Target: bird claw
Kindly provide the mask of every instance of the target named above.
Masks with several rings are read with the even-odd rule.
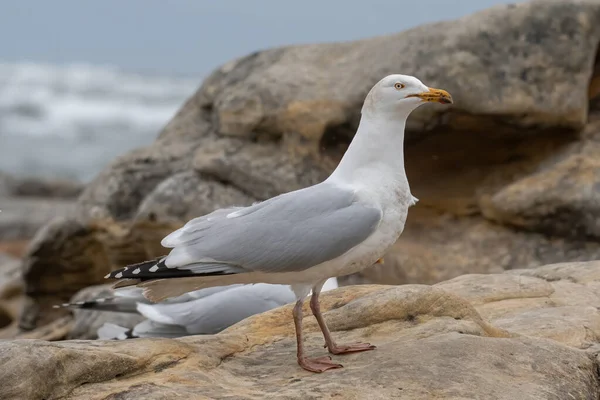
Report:
[[[357,352],[372,350],[376,349],[376,346],[372,345],[368,343],[352,343],[354,344],[342,345],[336,345],[328,349],[330,353],[337,355],[339,354],[343,354]]]
[[[302,368],[311,372],[320,373],[330,369],[342,368],[342,365],[331,361],[331,357],[327,356],[316,358],[299,358],[298,363]]]

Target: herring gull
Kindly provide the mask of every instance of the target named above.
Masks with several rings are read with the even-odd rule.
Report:
[[[114,287],[133,285],[142,286],[144,296],[155,302],[191,291],[214,286],[254,283],[290,284],[297,300],[293,313],[296,332],[298,365],[309,371],[320,372],[343,366],[327,357],[311,358],[305,356],[302,327],[302,304],[312,290],[310,306],[324,337],[329,352],[335,355],[375,349],[370,343],[339,344],[333,339],[319,307],[319,295],[323,285],[328,278],[351,274],[376,263],[395,242],[403,231],[409,207],[418,201],[411,193],[404,166],[403,148],[405,124],[410,113],[422,104],[429,102],[452,104],[449,92],[428,87],[415,77],[397,74],[386,76],[372,87],[365,99],[357,132],[337,167],[326,180],[313,186],[282,194],[251,206],[219,209],[209,214],[193,219],[163,239],[161,245],[171,249],[167,256],[118,269],[110,273],[107,278],[124,279]]]

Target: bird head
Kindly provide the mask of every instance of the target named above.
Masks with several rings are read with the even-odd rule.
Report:
[[[363,107],[363,113],[368,112],[389,112],[396,113],[402,111],[409,112],[421,105],[430,102],[445,104],[453,104],[452,96],[446,90],[432,88],[425,85],[418,79],[412,76],[397,74],[386,76],[375,85],[368,94]]]

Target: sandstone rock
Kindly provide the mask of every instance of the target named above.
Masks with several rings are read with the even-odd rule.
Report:
[[[519,231],[487,221],[477,216],[458,216],[440,212],[430,207],[417,207],[410,209],[405,231],[389,253],[384,258],[384,264],[377,264],[351,276],[338,278],[339,284],[382,283],[386,284],[427,283],[431,284],[469,273],[496,273],[511,269],[517,266],[530,268],[562,260],[580,261],[600,259],[600,244],[594,240],[570,240],[565,238],[548,236],[539,233]]]
[[[32,340],[32,339],[44,341],[57,341],[66,339],[68,335],[72,330],[74,324],[73,317],[68,315],[55,319],[50,323],[44,325],[36,329],[27,331],[17,330],[16,334],[13,333],[12,339],[21,339]]]
[[[178,339],[140,339],[124,341],[69,341],[49,343],[37,340],[0,341],[0,398],[5,399],[162,399],[179,397],[197,399],[231,398],[248,399],[333,399],[452,399],[483,398],[491,400],[536,399],[596,399],[600,394],[600,384],[597,377],[600,329],[600,262],[584,263],[567,263],[492,275],[466,275],[432,286],[419,285],[389,286],[366,285],[340,288],[323,294],[322,303],[328,323],[339,341],[367,340],[379,346],[374,351],[335,357],[345,368],[320,374],[307,373],[296,365],[291,305],[249,318],[216,335],[194,336]],[[305,310],[306,344],[311,355],[324,355],[323,339],[307,306]]]
[[[223,65],[208,78],[161,133],[154,144],[114,160],[81,194],[73,216],[39,232],[25,262],[28,302],[20,325],[27,330],[61,316],[47,309],[51,299],[62,302],[87,285],[100,283],[106,270],[165,253],[157,244],[166,232],[183,224],[186,219],[224,205],[242,205],[320,181],[331,171],[354,134],[365,94],[377,80],[389,73],[415,74],[429,85],[447,88],[456,100],[453,108],[423,106],[409,118],[405,156],[412,193],[421,200],[410,213],[405,233],[382,265],[346,281],[393,283],[432,283],[468,272],[484,273],[567,260],[589,260],[600,256],[597,198],[586,184],[595,182],[597,165],[593,149],[581,150],[600,138],[600,129],[592,120],[600,111],[597,105],[599,71],[600,3],[590,0],[542,0],[501,6],[455,20],[426,25],[396,34],[350,42],[285,47],[254,53]]]
[[[0,172],[0,211],[2,212],[0,220],[0,249],[4,246],[4,242],[12,242],[32,238],[37,231],[54,217],[67,215],[73,210],[75,199],[82,189],[82,185],[73,182],[60,180],[50,181],[34,178],[16,178],[4,173]]]
[[[595,23],[599,11],[595,2],[563,1],[540,1],[522,4],[498,6],[461,19],[422,26],[397,34],[353,42],[310,45],[280,48],[252,54],[226,64],[205,81],[199,104],[212,109],[220,133],[237,137],[246,137],[262,133],[277,137],[290,132],[296,132],[315,145],[330,127],[343,125],[354,120],[368,89],[384,75],[398,71],[419,76],[433,86],[443,86],[452,93],[457,105],[448,114],[445,108],[422,107],[412,115],[410,128],[417,131],[438,126],[456,126],[464,130],[465,114],[492,116],[483,121],[476,117],[477,122],[487,122],[484,130],[488,128],[493,117],[499,117],[507,123],[519,126],[563,126],[580,129],[586,122],[588,91],[600,29]],[[576,42],[579,47],[577,52],[572,47]],[[556,82],[550,88],[546,82]]]
[[[584,139],[570,146],[556,156],[554,162],[541,165],[538,170],[502,188],[497,192],[480,199],[482,211],[487,218],[509,225],[549,234],[576,237],[600,237],[600,160],[597,156],[600,149],[599,135],[600,131],[600,118],[596,115],[583,133]]]
[[[73,199],[79,195],[83,189],[83,185],[79,183],[72,181],[60,179],[54,180],[48,180],[31,177],[26,178],[15,179],[12,186],[12,195],[16,197],[56,198]]]
[[[11,337],[15,334],[19,316],[21,310],[24,293],[24,286],[21,274],[21,265],[19,260],[4,254],[0,252],[0,339]]]
[[[21,258],[25,253],[30,240],[27,239],[19,239],[21,240],[4,241],[0,242],[0,252],[9,256],[17,258]]]
[[[11,197],[60,198],[74,198],[79,195],[83,188],[82,184],[72,181],[61,179],[50,180],[36,177],[30,177],[18,178],[0,171],[0,198]]]
[[[56,218],[38,232],[30,244],[28,256],[23,262],[23,276],[26,283],[27,291],[36,292],[35,302],[31,298],[25,302],[20,322],[20,328],[24,330],[30,330],[43,325],[68,314],[68,310],[51,308],[54,305],[66,302],[70,296],[80,289],[94,284],[100,280],[99,275],[109,272],[111,264],[104,251],[104,246],[97,237],[98,231],[94,235],[90,234],[91,228],[85,226],[71,218]],[[50,242],[47,238],[54,238]]]
[[[216,208],[237,205],[246,205],[252,203],[252,197],[233,186],[224,184],[204,177],[195,171],[188,171],[176,174],[159,184],[146,198],[140,205],[138,214],[134,223],[134,230],[139,241],[143,244],[145,253],[152,257],[156,257],[167,254],[166,249],[159,245],[163,237],[181,225],[181,221],[186,221],[200,215],[213,211],[213,204]],[[194,209],[200,214],[192,214]]]

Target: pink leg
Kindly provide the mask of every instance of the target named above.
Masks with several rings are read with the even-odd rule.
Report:
[[[341,368],[343,365],[331,362],[331,357],[327,356],[312,359],[305,357],[304,352],[302,329],[302,309],[303,299],[297,300],[297,302],[293,310],[293,314],[297,341],[297,360],[299,365],[306,370],[319,373],[323,372],[330,369]]]
[[[337,345],[333,339],[323,316],[320,309],[319,299],[319,295],[322,285],[313,288],[313,293],[310,302],[311,309],[322,331],[326,343],[325,347],[327,347],[329,352],[333,354],[341,354],[364,351],[376,349],[376,346],[366,343],[356,343],[345,345]]]

